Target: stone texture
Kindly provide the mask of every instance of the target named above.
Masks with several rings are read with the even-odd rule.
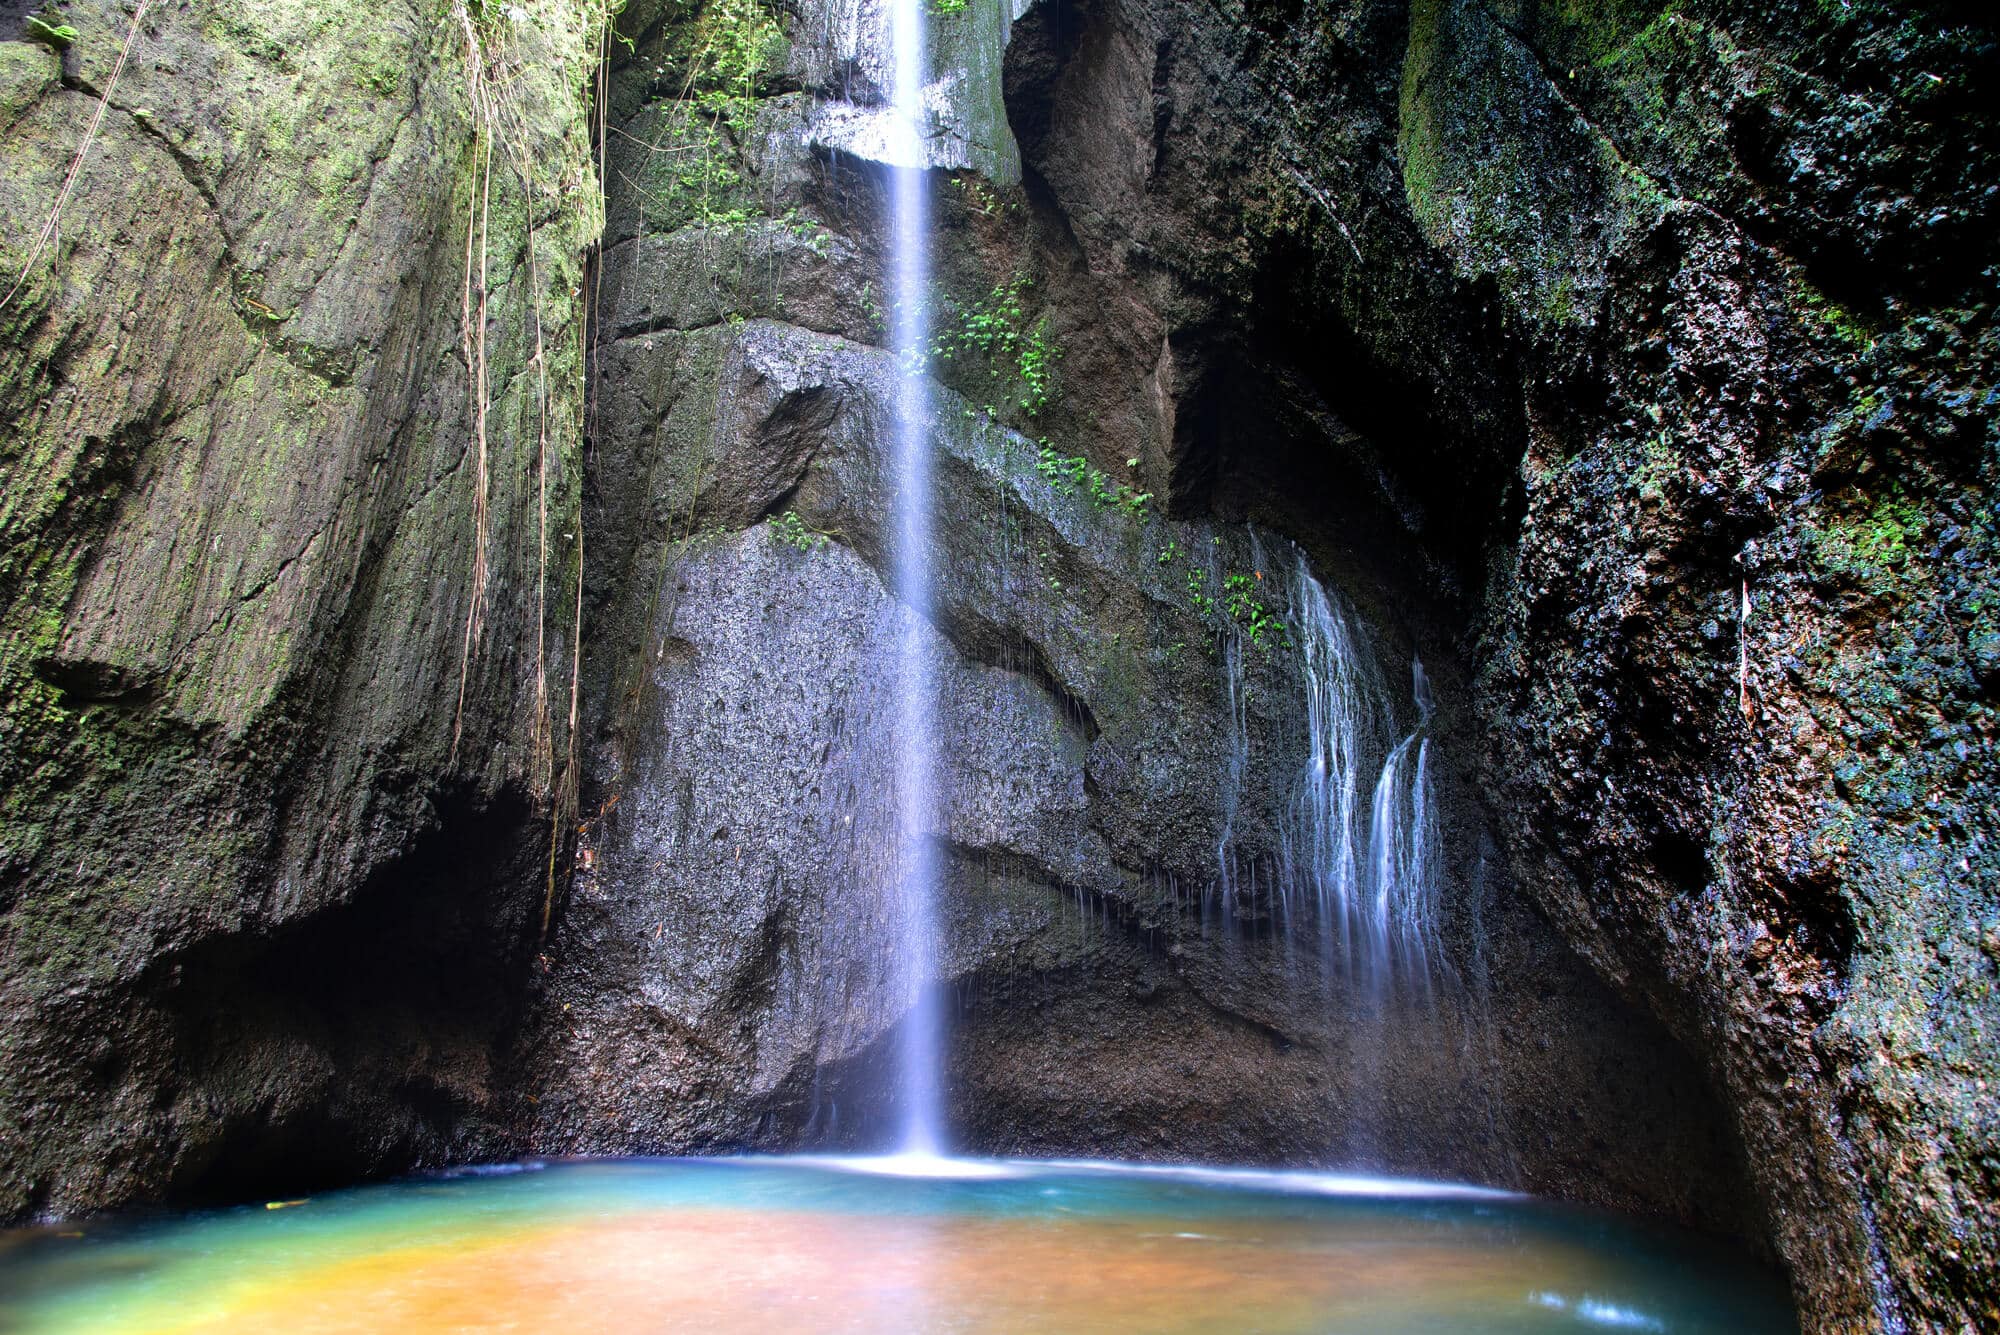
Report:
[[[1025,413],[1006,357],[938,357],[937,619],[926,635],[944,699],[945,986],[953,996],[949,1116],[959,1145],[994,1152],[1345,1163],[1509,1182],[1763,1238],[1724,1122],[1692,1065],[1657,1028],[1603,991],[1508,883],[1471,789],[1477,744],[1453,606],[1403,563],[1423,557],[1391,505],[1381,465],[1349,505],[1351,534],[1321,515],[1290,525],[1347,584],[1395,681],[1415,648],[1442,684],[1450,837],[1449,973],[1433,1006],[1377,1005],[1344,976],[1322,977],[1305,924],[1282,931],[1269,883],[1305,758],[1299,658],[1190,599],[1189,571],[1219,599],[1221,573],[1268,570],[1265,597],[1285,617],[1293,549],[1276,535],[1197,517],[1244,474],[1218,456],[1215,424],[1269,384],[1227,328],[1225,295],[1100,256],[1148,206],[1142,169],[1126,209],[1059,210],[1037,191],[938,174],[937,326],[945,332],[1013,284],[1020,334],[1045,321],[1057,390],[1038,414]],[[731,193],[668,210],[621,194],[706,137],[652,70],[686,43],[669,22],[651,32],[610,93],[628,128],[613,136],[597,381],[587,618],[591,754],[577,872],[552,939],[521,1054],[523,1136],[549,1150],[604,1152],[882,1144],[898,1012],[885,872],[894,760],[885,744],[892,648],[904,623],[884,547],[892,367],[881,340],[883,181],[874,167],[816,145],[785,77],[764,84],[730,165]],[[1125,506],[1049,476],[1036,436],[1105,479],[1178,499]],[[1116,154],[1120,125],[1096,114],[1144,78],[1097,89],[1084,125]],[[1241,663],[1242,722],[1231,724],[1230,661]],[[1040,106],[1016,101],[1016,125],[1034,125]]]
[[[1812,1329],[1980,1329],[1999,1321],[1994,1137],[1996,579],[1995,37],[1990,16],[1957,0],[1823,4],[1090,0],[1016,12],[1000,81],[1021,179],[980,88],[947,161],[984,161],[1001,183],[937,171],[941,321],[1010,293],[1060,357],[1038,409],[991,350],[936,358],[946,515],[929,652],[949,689],[953,799],[944,812],[954,1133],[980,1150],[1389,1163],[1651,1210],[1770,1245]],[[869,61],[829,46],[827,16],[634,2],[608,86],[603,263],[584,268],[599,209],[583,109],[599,46],[595,5],[521,0],[471,36],[499,72],[490,199],[459,7],[152,6],[47,256],[26,253],[109,79],[128,11],[77,0],[71,51],[0,39],[0,269],[29,279],[0,313],[0,1071],[0,1214],[279,1187],[479,1154],[861,1143],[876,1124],[895,1022],[879,958],[882,655],[906,613],[883,575],[881,174],[815,134],[824,99],[879,100]],[[1420,654],[1437,687],[1449,867],[1446,996],[1392,1015],[1297,984],[1297,944],[1252,875],[1218,891],[1224,827],[1244,869],[1270,864],[1298,755],[1296,670],[1190,600],[1168,542],[1241,572],[1283,550],[1283,533],[1345,594],[1386,668]],[[1155,499],[1140,515],[1049,484],[1037,441]],[[685,76],[731,12],[761,53],[727,89]],[[486,329],[486,483],[480,484],[466,327]],[[484,285],[467,281],[467,219],[486,217]],[[579,767],[570,770],[570,662],[580,663]],[[578,314],[598,313],[587,403]],[[1001,9],[967,20],[989,61]]]
[[[1293,557],[1243,528],[1135,515],[1050,483],[1031,463],[1037,447],[940,391],[936,626],[924,635],[942,703],[945,985],[955,996],[949,1110],[959,1144],[980,1151],[1354,1164],[1518,1183],[1756,1235],[1698,1078],[1658,1033],[1605,996],[1497,878],[1481,875],[1475,805],[1457,793],[1450,969],[1435,1003],[1376,1005],[1345,974],[1321,975],[1309,928],[1288,937],[1266,884],[1306,754],[1299,654],[1255,645],[1188,605],[1182,551],[1229,569],[1270,566],[1274,589]],[[602,1153],[884,1142],[892,1035],[902,1009],[894,966],[892,682],[907,613],[887,585],[885,456],[895,369],[884,351],[773,321],[623,338],[601,357],[625,389],[677,383],[607,400],[598,456],[602,489],[670,500],[653,522],[636,521],[630,562],[605,540],[606,625],[645,626],[600,717],[585,835],[529,1042],[531,1142],[552,1150]],[[1241,777],[1233,783],[1228,656],[1246,663]],[[1216,849],[1227,839],[1241,885],[1221,887]],[[781,507],[805,545],[785,542]]]
[[[1975,91],[1995,72],[1991,20],[1962,6],[1820,5],[1773,12],[1715,3],[1224,6],[1119,3],[1034,10],[1018,25],[1008,74],[1025,161],[1071,220],[1094,276],[1126,272],[1168,328],[1178,499],[1263,516],[1278,527],[1409,534],[1478,644],[1479,700],[1495,814],[1521,883],[1607,981],[1651,1009],[1696,1052],[1731,1106],[1809,1326],[1972,1329],[1994,1321],[1992,959],[1972,944],[1994,911],[1990,777],[1991,675],[1982,656],[1992,574],[1994,117]],[[1391,519],[1364,529],[1370,484]]]
[[[344,10],[275,1],[148,6],[115,89],[110,84],[132,8],[79,2],[63,11],[81,35],[63,56],[24,39],[15,9],[0,24],[0,98],[10,150],[0,181],[0,271],[27,276],[0,315],[0,463],[7,500],[0,510],[0,791],[0,1216],[328,1178],[468,1154],[500,1142],[482,1126],[496,1032],[543,896],[534,889],[568,692],[577,560],[578,283],[598,217],[582,101],[595,46],[589,6],[529,2],[506,34],[478,34],[500,97],[490,195],[470,103],[463,11],[409,3]],[[477,448],[461,310],[467,301],[467,221],[480,208],[490,234],[468,298],[487,317],[485,455]],[[47,252],[29,255],[87,127],[103,114]],[[478,510],[484,512],[483,626],[466,654]]]

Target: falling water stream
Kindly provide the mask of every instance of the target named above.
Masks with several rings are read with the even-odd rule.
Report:
[[[890,186],[888,265],[897,378],[890,485],[892,578],[901,607],[893,688],[894,851],[880,901],[893,921],[893,1153],[883,1159],[537,1162],[202,1213],[0,1233],[0,1329],[30,1331],[550,1329],[1410,1332],[1449,1329],[1537,1332],[1611,1327],[1663,1332],[1792,1330],[1782,1290],[1766,1275],[1691,1238],[1483,1188],[1323,1174],[951,1159],[943,1109],[944,1027],[939,976],[937,684],[932,675],[933,413],[925,365],[931,233],[925,0],[887,0],[891,96],[881,156]],[[1355,620],[1298,555],[1290,597],[1304,683],[1306,757],[1268,884],[1295,950],[1315,958],[1322,987],[1342,978],[1373,1008],[1428,999],[1443,969],[1436,925],[1440,854],[1432,789],[1431,694],[1420,663],[1411,665],[1410,710],[1404,711]],[[1243,644],[1226,645],[1230,746],[1216,892],[1226,907],[1238,893],[1237,819],[1252,741]]]
[[[906,611],[898,654],[895,727],[898,858],[896,867],[897,971],[907,1010],[899,1032],[897,1067],[898,1154],[916,1157],[937,1156],[946,1150],[941,1112],[942,1018],[933,979],[935,970],[937,860],[931,830],[935,801],[935,701],[925,642],[931,594],[927,562],[931,538],[930,403],[923,362],[928,336],[926,313],[930,240],[925,137],[925,0],[891,0],[892,109],[888,153],[891,182],[890,285],[893,309],[892,346],[899,369],[894,419],[894,577]]]
[[[1342,600],[1322,585],[1301,553],[1296,558],[1291,594],[1304,690],[1306,755],[1280,853],[1281,908],[1301,947],[1315,949],[1323,982],[1346,977],[1377,1009],[1391,1001],[1427,998],[1441,964],[1435,932],[1440,868],[1428,730],[1435,705],[1420,661],[1410,665],[1414,726],[1399,734],[1388,679]],[[1309,908],[1317,933],[1300,931]]]
[[[1319,581],[1302,553],[1296,553],[1290,595],[1304,699],[1305,759],[1283,827],[1277,875],[1279,911],[1286,928],[1289,978],[1315,977],[1322,1007],[1345,1018],[1337,1083],[1343,1087],[1341,1155],[1352,1164],[1386,1161],[1384,1134],[1398,1111],[1387,1068],[1419,1045],[1434,1055],[1444,1050],[1435,993],[1450,969],[1438,946],[1436,919],[1442,872],[1431,766],[1433,699],[1420,661],[1410,664],[1409,709],[1402,709],[1368,638],[1342,598]]]

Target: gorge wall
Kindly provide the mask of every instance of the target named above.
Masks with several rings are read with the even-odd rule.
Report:
[[[528,3],[501,33],[457,7],[410,3],[351,9],[279,2],[62,6],[67,49],[31,39],[18,4],[0,14],[4,308],[0,310],[0,532],[0,912],[0,1214],[71,1213],[121,1201],[249,1190],[283,1176],[318,1182],[513,1145],[483,1130],[493,1046],[505,1028],[545,893],[546,830],[565,779],[579,557],[582,259],[602,219],[585,118],[599,53],[594,4]]]
[[[1220,382],[1285,370],[1215,346],[1175,355],[1179,329],[1234,329],[1243,295],[1097,260],[1037,166],[1048,145],[1027,140],[1023,182],[961,170],[940,180],[935,409],[939,470],[933,675],[944,701],[945,978],[955,997],[949,1119],[966,1149],[1393,1166],[1647,1208],[1761,1239],[1733,1142],[1696,1069],[1662,1032],[1601,989],[1512,888],[1476,800],[1463,616],[1422,573],[1425,553],[1381,495],[1325,489],[1281,522],[1356,602],[1365,663],[1396,722],[1366,742],[1363,804],[1393,741],[1417,725],[1408,665],[1420,656],[1444,707],[1432,725],[1446,794],[1445,972],[1427,1006],[1384,1004],[1312,955],[1320,930],[1274,900],[1307,755],[1300,554],[1278,533],[1209,518],[1238,469],[1203,419]],[[643,27],[612,86],[588,532],[586,696],[592,733],[577,876],[542,964],[522,1058],[529,1141],[574,1152],[882,1144],[896,999],[884,872],[893,846],[889,684],[902,621],[886,534],[894,368],[884,343],[886,185],[880,168],[840,148],[879,106],[882,54],[859,39],[715,7]],[[1270,430],[1360,448],[1299,391]],[[1012,142],[971,118],[944,157],[1009,162]],[[1007,59],[1035,57],[1031,12]],[[941,19],[940,76],[962,57]]]
[[[932,670],[943,691],[950,1124],[967,1150],[1375,1165],[1484,1180],[1660,1214],[1770,1248],[1814,1329],[1973,1329],[1997,1319],[1994,983],[2000,960],[1992,749],[2000,635],[1995,573],[1995,126],[1979,91],[2000,62],[1990,19],[1966,5],[1821,4],[1778,16],[1720,3],[1091,3],[936,13],[944,116],[936,143],[939,513]],[[630,4],[608,44],[596,4],[390,5],[365,15],[189,2],[61,6],[76,42],[0,41],[5,271],[29,277],[1,311],[5,744],[0,761],[0,1210],[14,1216],[283,1187],[486,1155],[868,1145],[896,1020],[881,970],[885,661],[905,618],[886,556],[884,180],[862,151],[883,75],[858,9]],[[1320,964],[1285,874],[1307,755],[1304,563],[1326,587],[1379,681],[1370,776],[1395,737],[1421,732],[1435,756],[1439,888],[1434,986],[1384,999]],[[92,118],[96,134],[45,255],[29,253]]]

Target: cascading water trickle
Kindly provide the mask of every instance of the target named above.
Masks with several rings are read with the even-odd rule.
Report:
[[[1305,680],[1307,756],[1287,836],[1285,881],[1310,893],[1318,923],[1322,978],[1344,975],[1357,981],[1377,1003],[1398,992],[1426,998],[1437,965],[1435,903],[1439,871],[1427,731],[1434,704],[1420,663],[1412,666],[1412,695],[1417,715],[1415,728],[1397,740],[1388,685],[1347,613],[1299,556],[1292,593]]]
[[[1372,680],[1372,660],[1362,653],[1347,622],[1301,557],[1297,564],[1293,597],[1305,686],[1308,753],[1287,848],[1287,885],[1301,885],[1310,892],[1318,921],[1323,977],[1332,975],[1334,965],[1351,974],[1357,967],[1356,938],[1361,915],[1363,834],[1360,828],[1360,778],[1365,752],[1383,726],[1381,694]]]
[[[1377,934],[1375,958],[1392,979],[1427,998],[1437,952],[1435,948],[1436,851],[1437,839],[1429,769],[1430,741],[1424,734],[1433,708],[1421,662],[1412,663],[1412,691],[1418,710],[1417,728],[1400,741],[1384,764],[1375,788],[1371,821],[1372,884],[1375,901],[1371,907],[1373,927]]]
[[[1305,761],[1284,833],[1280,872],[1285,920],[1296,929],[1304,918],[1317,924],[1317,939],[1301,931],[1293,938],[1291,971],[1295,977],[1312,960],[1326,1006],[1343,1017],[1344,1153],[1354,1163],[1380,1161],[1394,1132],[1391,1069],[1412,1051],[1435,1043],[1437,977],[1449,969],[1438,947],[1435,919],[1442,868],[1432,791],[1430,725],[1434,705],[1421,663],[1411,664],[1413,726],[1407,723],[1366,636],[1340,596],[1320,584],[1301,552],[1296,561],[1290,594],[1305,694]]]
[[[893,535],[895,580],[907,613],[898,654],[895,719],[897,831],[897,980],[907,1004],[897,1054],[898,1152],[913,1156],[940,1155],[944,1147],[941,1106],[942,1020],[935,988],[937,860],[930,834],[934,807],[934,692],[923,638],[931,603],[927,556],[931,537],[930,406],[924,370],[929,229],[925,136],[925,0],[891,0],[892,113],[887,157],[891,184],[890,283],[893,308],[892,345],[900,369],[894,418]]]

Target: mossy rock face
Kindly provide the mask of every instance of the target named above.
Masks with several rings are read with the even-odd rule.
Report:
[[[1003,358],[941,361],[944,612],[924,642],[965,695],[997,701],[990,733],[961,717],[972,802],[947,820],[953,983],[967,999],[959,1124],[988,1149],[1327,1157],[1351,1129],[1304,1055],[1354,1041],[1324,1011],[1285,1009],[1270,943],[1232,957],[1200,936],[1202,901],[1146,877],[1210,875],[1233,628],[1211,605],[1275,530],[1307,546],[1382,640],[1433,671],[1457,763],[1455,904],[1460,960],[1490,968],[1497,1075],[1526,1186],[1659,1211],[1767,1245],[1789,1272],[1808,1329],[1983,1328],[2000,1320],[1995,702],[2000,685],[2000,334],[1996,329],[2000,41],[1966,4],[1307,0],[1306,4],[1108,0],[967,11],[981,61],[1012,22],[998,87],[1025,171],[1012,186],[990,85],[968,104],[986,173],[939,178],[938,312],[964,316],[1018,282],[1020,322],[1061,348],[1046,403],[1014,397]],[[56,1213],[537,1147],[635,1150],[797,1142],[821,1078],[862,1089],[892,1014],[784,993],[842,896],[805,837],[822,750],[879,781],[831,703],[868,704],[898,611],[883,559],[883,177],[812,144],[813,98],[838,82],[807,13],[741,4],[633,3],[618,20],[637,47],[610,68],[606,254],[586,116],[603,7],[577,0],[345,8],[282,0],[150,8],[47,253],[28,254],[127,34],[126,8],[76,0],[72,45],[0,39],[0,272],[26,274],[0,318],[0,1214]],[[1484,1173],[1505,1158],[1446,1067],[1409,1061],[1406,1164]],[[599,305],[590,505],[581,460],[584,293]],[[797,843],[739,852],[693,779]],[[1168,533],[1222,551],[1212,590],[1162,575]],[[1282,734],[1295,681],[1257,658],[1254,726]],[[541,918],[570,874],[566,798],[581,789],[586,832],[546,944]],[[1142,514],[1091,502],[1094,476],[1158,496]],[[1282,765],[1249,782],[1271,842]],[[602,1062],[640,1071],[606,1106]],[[571,664],[589,686],[570,736]]]
[[[2000,76],[1993,23],[1959,5],[1822,4],[1758,9],[1694,0],[1194,7],[1160,2],[1032,9],[1010,55],[1010,101],[1026,162],[1073,226],[1093,282],[1122,271],[1161,323],[1159,389],[1177,417],[1164,491],[1181,504],[1236,504],[1298,534],[1322,524],[1364,550],[1413,544],[1446,584],[1470,590],[1461,632],[1480,643],[1479,699],[1494,808],[1519,881],[1605,979],[1646,1005],[1698,1053],[1734,1111],[1774,1245],[1813,1329],[1991,1324],[1996,1314],[1992,964],[1963,925],[1993,916],[1993,779],[1977,758],[1993,730],[1994,473],[1996,114],[1971,90]],[[1380,478],[1395,520],[1371,525],[1362,498]]]
[[[451,909],[409,880],[440,825],[480,825],[505,860],[533,852],[557,778],[574,618],[581,366],[575,289],[600,218],[584,120],[596,6],[530,0],[489,21],[426,2],[350,10],[270,1],[154,7],[134,29],[126,7],[72,3],[68,79],[47,46],[0,41],[0,94],[11,148],[0,186],[5,268],[27,277],[0,317],[5,508],[0,513],[1,874],[8,884],[0,1051],[11,1074],[0,1102],[0,1213],[68,1212],[237,1180],[229,1160],[299,1152],[303,1174],[398,1165],[457,1152],[482,1134],[489,1019],[446,1023],[435,1063],[409,1037],[427,946],[406,942],[410,975],[399,979],[294,960],[285,933],[323,938],[333,959],[367,922],[508,958],[539,897],[516,890]],[[482,462],[462,325],[469,219],[481,219],[486,412]],[[98,106],[129,31],[132,47],[46,249],[29,252]],[[351,1004],[405,1036],[376,1043],[326,1016]],[[465,653],[477,531],[486,563],[480,633]],[[489,73],[495,133],[480,130],[470,71]],[[434,1081],[465,1119],[400,1088]],[[469,964],[467,993],[486,991],[495,964]]]
[[[1028,14],[1008,58],[1082,61],[1059,90],[1012,70],[1000,91],[1051,189],[1102,188],[1071,208],[1044,189],[966,170],[933,173],[934,289],[927,295],[936,506],[934,615],[915,622],[899,599],[888,525],[896,368],[885,342],[887,173],[815,139],[812,94],[873,96],[863,84],[819,87],[835,64],[816,8],[787,18],[792,62],[718,140],[698,115],[684,57],[713,15],[693,6],[659,9],[611,71],[608,230],[600,290],[586,600],[584,831],[514,1068],[538,1147],[582,1153],[865,1144],[882,1125],[884,1054],[898,1017],[887,809],[898,777],[887,737],[896,645],[913,634],[940,687],[941,975],[958,1000],[950,1054],[953,1134],[966,1150],[1342,1164],[1371,1153],[1410,1173],[1505,1180],[1740,1233],[1756,1231],[1714,1100],[1659,1026],[1609,994],[1496,873],[1465,763],[1474,753],[1463,659],[1408,531],[1365,551],[1390,508],[1378,462],[1342,456],[1355,530],[1265,504],[1244,523],[1246,478],[1214,455],[1214,429],[1320,444],[1327,420],[1272,364],[1230,359],[1273,254],[1340,234],[1236,119],[1152,115],[1211,73],[1130,35],[1057,47]],[[1269,530],[1294,526],[1357,606],[1391,713],[1413,727],[1411,653],[1420,653],[1454,721],[1438,725],[1453,855],[1445,930],[1457,975],[1491,985],[1394,1018],[1403,1040],[1376,1066],[1378,1028],[1351,977],[1321,971],[1310,930],[1279,931],[1269,893],[1304,763],[1302,658],[1288,631],[1298,553]],[[1484,332],[1430,328],[1415,377],[1434,375]],[[1499,415],[1477,367],[1450,388],[1471,422]],[[1086,139],[1049,158],[1047,95]],[[1254,478],[1284,496],[1319,496],[1318,472]],[[1367,335],[1387,345],[1416,323],[1389,309]],[[1449,294],[1450,268],[1435,257],[1411,288]],[[1240,181],[1211,156],[1219,143],[1254,155]],[[1148,176],[1194,219],[1148,211]],[[1357,236],[1373,261],[1416,232]],[[678,201],[677,163],[707,162]],[[1204,17],[1184,34],[1205,43],[1225,31]],[[1504,1100],[1519,1144],[1495,1131]]]

